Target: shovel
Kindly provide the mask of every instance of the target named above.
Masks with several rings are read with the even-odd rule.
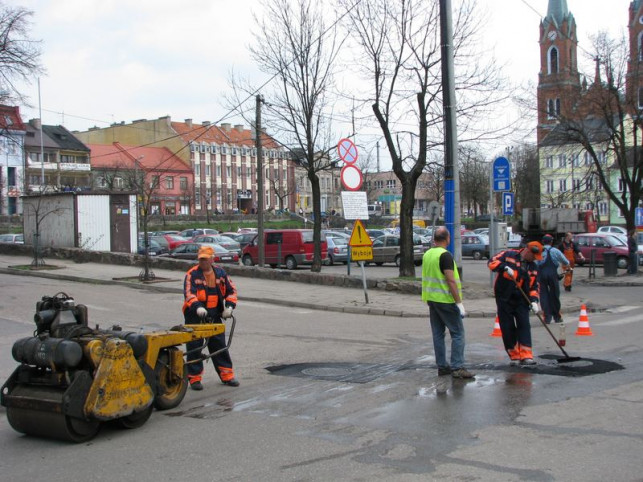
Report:
[[[542,317],[539,312],[535,313],[535,314],[562,352],[566,358],[557,359],[557,363],[567,363],[581,360],[581,357],[570,357],[563,347],[560,344],[555,336],[547,325]],[[514,283],[525,299],[529,305],[531,301],[529,298],[518,284],[514,278]]]

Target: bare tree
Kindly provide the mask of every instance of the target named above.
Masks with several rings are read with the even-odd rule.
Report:
[[[256,21],[259,30],[254,43],[250,50],[253,57],[263,71],[274,76],[278,80],[273,92],[264,94],[267,108],[265,122],[282,142],[296,147],[301,153],[302,166],[306,169],[312,190],[314,222],[314,256],[311,270],[318,272],[322,267],[321,248],[321,193],[318,172],[325,169],[330,169],[332,160],[329,154],[336,144],[331,135],[331,128],[327,114],[330,104],[327,95],[333,81],[333,70],[342,42],[337,34],[335,23],[328,25],[324,13],[324,2],[314,2],[310,0],[266,0],[264,16]]]
[[[576,101],[575,110],[570,114],[557,116],[557,124],[545,139],[559,146],[560,152],[568,154],[576,145],[583,151],[584,159],[577,159],[585,168],[585,172],[576,176],[585,180],[583,190],[571,190],[578,200],[585,190],[584,200],[592,202],[596,200],[594,180],[598,182],[611,202],[621,211],[629,231],[635,227],[635,211],[641,202],[643,174],[643,118],[641,111],[640,89],[643,84],[643,65],[637,52],[629,52],[625,39],[615,40],[603,32],[592,38],[593,50],[591,57],[596,61],[596,72],[593,85],[581,90]],[[568,161],[574,166],[575,157]]]
[[[16,84],[19,81],[30,82],[44,71],[40,62],[40,42],[29,38],[30,24],[29,20],[34,13],[22,7],[6,7],[0,4],[0,91],[0,101],[4,103],[12,101],[25,102],[25,98],[20,92]]]
[[[363,0],[357,3],[349,0],[341,0],[349,17],[348,28],[360,48],[359,59],[371,84],[369,101],[386,143],[394,171],[402,186],[402,198],[400,218],[401,244],[400,276],[414,276],[412,225],[417,182],[428,161],[427,156],[430,151],[442,150],[444,136],[442,130],[444,116],[442,102],[441,49],[438,2],[427,2],[423,0]],[[498,68],[492,66],[493,58],[484,66],[474,49],[481,25],[474,15],[472,1],[464,1],[454,17],[454,47],[459,131],[474,137],[473,120],[487,117],[489,110],[504,98]]]
[[[489,197],[489,164],[484,162],[483,154],[477,149],[473,147],[461,145],[459,149],[460,165],[460,185],[461,203],[476,216],[487,204]]]
[[[41,193],[36,195],[26,196],[23,202],[23,207],[25,230],[25,241],[28,242],[28,237],[27,226],[33,227],[32,237],[33,247],[33,258],[31,264],[31,268],[39,268],[46,265],[42,255],[42,249],[41,230],[43,222],[50,216],[62,216],[66,210],[66,208],[43,202],[48,198],[46,194]]]

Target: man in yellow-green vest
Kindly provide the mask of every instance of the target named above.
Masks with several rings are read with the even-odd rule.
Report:
[[[428,303],[435,355],[439,376],[451,374],[453,378],[460,378],[471,379],[475,376],[464,367],[464,360],[465,338],[463,319],[466,313],[462,301],[462,290],[458,271],[453,257],[446,249],[450,241],[450,234],[446,227],[437,227],[434,236],[434,247],[424,253],[422,267],[422,300]],[[449,330],[451,338],[451,364],[447,364],[445,340],[445,328]]]

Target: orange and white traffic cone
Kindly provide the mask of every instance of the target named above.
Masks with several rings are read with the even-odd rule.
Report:
[[[586,309],[586,305],[583,304],[581,307],[581,310],[579,318],[579,322],[577,330],[575,335],[580,336],[593,336],[593,334],[590,327]]]
[[[495,322],[493,331],[491,332],[489,336],[496,337],[502,337],[502,334],[499,323],[499,319],[497,315],[495,318]]]

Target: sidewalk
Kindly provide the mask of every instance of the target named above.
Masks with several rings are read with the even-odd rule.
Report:
[[[249,301],[318,310],[396,317],[428,317],[428,310],[419,295],[400,292],[372,289],[365,292],[361,289],[284,281],[266,280],[236,275],[233,277],[240,301]],[[30,266],[32,257],[0,254],[0,273],[25,276],[34,276],[65,281],[86,282],[96,284],[118,284],[136,288],[171,293],[181,293],[184,272],[164,269],[152,268],[157,280],[147,284],[137,280],[141,267],[95,263],[78,263],[65,259],[46,259],[47,267],[56,269],[31,270],[11,268],[17,266]],[[490,288],[464,281],[464,303],[469,316],[473,318],[494,318],[496,314],[496,305]],[[578,314],[581,304],[587,304],[589,310],[599,310],[614,306],[613,289],[602,290],[597,286],[592,286],[591,302],[580,295],[565,293],[561,298],[562,312]],[[593,281],[592,285],[643,286],[643,275],[628,277],[618,277]]]

